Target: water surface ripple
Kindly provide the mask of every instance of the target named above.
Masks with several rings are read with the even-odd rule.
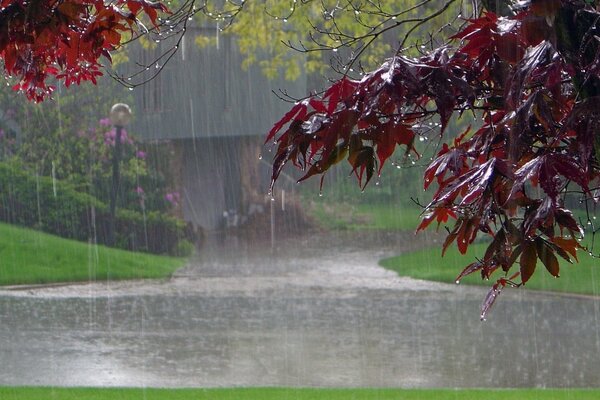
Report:
[[[599,323],[600,303],[599,298],[566,296],[512,290],[504,295],[487,322],[480,322],[478,311],[485,289],[432,283],[402,278],[377,266],[378,258],[434,241],[436,237],[381,234],[343,234],[282,240],[274,247],[231,240],[209,247],[170,280],[114,283],[98,282],[50,288],[0,291],[0,385],[208,387],[230,386],[411,387],[600,387],[600,344]]]

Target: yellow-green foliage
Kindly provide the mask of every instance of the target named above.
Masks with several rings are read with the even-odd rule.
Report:
[[[217,42],[217,40],[215,36],[202,35],[197,35],[194,40],[195,40],[196,45],[201,49],[210,46],[216,46]]]
[[[224,33],[234,35],[241,52],[245,57],[244,68],[257,63],[268,77],[276,77],[283,71],[285,78],[291,80],[298,78],[303,70],[307,72],[324,72],[330,67],[330,59],[339,48],[343,62],[350,53],[343,45],[348,39],[364,36],[388,26],[400,24],[371,42],[368,36],[363,40],[358,40],[351,45],[351,51],[358,51],[367,44],[360,58],[362,67],[366,69],[375,68],[387,57],[393,56],[394,51],[406,34],[410,32],[408,45],[414,45],[427,39],[429,33],[445,36],[453,31],[442,32],[446,26],[457,22],[456,16],[460,14],[460,2],[455,0],[450,8],[422,26],[416,27],[416,19],[430,16],[442,6],[441,2],[429,1],[416,8],[414,2],[406,1],[384,0],[380,2],[339,0],[306,1],[290,0],[243,1],[243,6],[232,20],[231,2],[223,9],[210,3],[203,17],[218,21],[221,26],[225,26]],[[328,52],[314,51],[299,53],[290,47],[314,49],[319,46],[329,48]],[[198,36],[195,41],[200,47],[214,44],[209,38]],[[198,22],[205,25],[207,19]],[[391,18],[395,13],[399,16]]]

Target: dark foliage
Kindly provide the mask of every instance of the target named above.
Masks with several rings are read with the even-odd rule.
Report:
[[[53,91],[54,87],[48,84],[49,78],[63,80],[66,86],[84,81],[96,82],[97,78],[102,75],[101,57],[111,61],[110,52],[119,48],[122,42],[133,36],[134,32],[140,30],[142,19],[147,19],[152,27],[159,27],[158,14],[167,10],[163,3],[144,0],[119,0],[107,2],[100,0],[65,0],[61,1],[27,0],[2,0],[0,4],[0,57],[4,61],[3,66],[6,75],[18,78],[14,90],[22,90],[32,100],[41,101]]]
[[[420,126],[439,121],[442,136],[450,118],[457,115],[482,120],[481,127],[472,131],[468,129],[451,142],[444,144],[425,172],[424,187],[437,186],[433,199],[426,207],[419,231],[434,222],[443,223],[455,220],[442,247],[444,251],[454,242],[462,254],[482,234],[491,238],[487,251],[474,263],[469,265],[458,277],[477,272],[487,279],[498,271],[501,275],[482,305],[482,319],[504,286],[523,286],[535,272],[539,261],[551,275],[559,277],[559,260],[574,261],[583,231],[565,203],[566,192],[579,192],[585,204],[598,200],[597,184],[600,177],[600,137],[595,129],[600,122],[600,13],[596,1],[570,0],[533,0],[523,3],[507,16],[500,16],[489,10],[470,20],[449,42],[418,58],[409,57],[400,52],[377,69],[356,80],[344,76],[320,96],[312,96],[296,104],[269,132],[267,141],[276,143],[273,171],[273,182],[289,162],[306,171],[303,179],[322,173],[346,158],[363,188],[380,170],[399,144],[407,154],[417,156],[413,141],[421,134]]]
[[[71,185],[59,181],[53,182],[51,178],[31,175],[23,170],[19,163],[0,163],[0,220],[10,223],[33,228],[68,238],[100,244],[106,243],[108,230],[109,216],[108,207],[93,196],[76,191]],[[185,239],[195,243],[195,234],[187,228],[184,222],[158,212],[151,212],[144,216],[139,212],[128,210],[118,210],[116,223],[117,231],[116,246],[128,250],[177,255],[179,242]]]

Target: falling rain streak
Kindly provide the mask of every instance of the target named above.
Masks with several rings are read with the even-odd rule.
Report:
[[[399,274],[379,265],[384,258],[435,248],[417,261],[433,277],[440,265],[452,268],[452,253],[440,258],[445,226],[414,236],[423,207],[431,201],[432,193],[423,191],[423,171],[439,150],[440,121],[432,118],[410,125],[416,152],[397,149],[381,172],[377,171],[382,154],[371,153],[373,182],[363,190],[355,179],[364,172],[345,161],[328,169],[323,181],[302,179],[312,165],[273,172],[272,161],[293,139],[265,138],[275,122],[308,93],[324,86],[330,78],[307,72],[313,54],[296,53],[273,67],[265,62],[248,63],[239,39],[227,33],[223,14],[202,26],[191,22],[181,43],[170,30],[130,45],[126,59],[115,58],[117,71],[129,85],[124,88],[111,79],[100,79],[97,86],[62,89],[54,107],[17,102],[9,82],[0,92],[0,228],[28,228],[72,240],[42,247],[48,237],[26,231],[0,239],[0,308],[0,384],[7,386],[261,387],[544,388],[600,388],[600,302],[596,267],[589,268],[591,292],[573,294],[505,287],[492,313],[481,315],[481,303],[489,289],[456,280],[459,269],[437,282],[409,277],[410,259],[398,267]],[[484,123],[480,114],[447,121],[452,139],[472,124],[474,132]],[[281,16],[273,16],[281,31],[292,30],[296,0],[286,3]],[[329,18],[344,10],[355,21],[366,21],[370,12],[351,7],[322,11]],[[344,57],[347,51],[337,35],[326,42],[327,57]],[[114,103],[128,103],[133,113],[129,121],[108,114]],[[360,80],[365,67],[358,63],[339,69]],[[580,219],[590,234],[595,231],[596,217],[590,209],[588,220]],[[263,32],[270,46],[282,41],[276,31]],[[561,265],[561,282],[579,267]],[[9,281],[12,274],[31,267],[31,275]],[[179,45],[179,54],[169,59],[160,57]],[[434,173],[424,183],[452,178]],[[319,127],[304,132],[317,142]],[[65,265],[78,256],[81,261],[68,270]],[[575,208],[583,215],[589,205],[583,202]],[[425,52],[430,46],[419,44],[412,50]],[[341,147],[345,139],[336,137],[332,144]],[[274,175],[279,176],[273,190],[269,189]],[[30,255],[41,256],[32,267]],[[491,242],[487,237],[472,246]],[[313,115],[323,119],[323,109]],[[271,46],[261,48],[269,56]]]

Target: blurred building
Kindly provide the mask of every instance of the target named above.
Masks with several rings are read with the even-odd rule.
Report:
[[[179,191],[183,218],[197,226],[209,231],[239,224],[250,215],[263,210],[268,189],[271,156],[268,152],[269,147],[263,147],[264,137],[274,123],[289,110],[290,105],[273,94],[283,90],[300,97],[306,93],[306,75],[291,83],[282,79],[268,80],[256,65],[244,70],[241,66],[243,59],[232,36],[219,35],[212,46],[199,48],[193,39],[200,33],[207,34],[207,30],[189,29],[179,46],[178,51],[155,78],[134,90],[134,132],[143,140],[171,147],[172,155],[171,165],[175,182],[171,186]],[[154,61],[173,44],[164,42],[149,50],[140,48],[131,52],[129,58],[140,64],[151,66],[147,74],[152,74],[152,67],[160,69],[162,60]],[[220,35],[217,29],[210,28],[208,34]]]

